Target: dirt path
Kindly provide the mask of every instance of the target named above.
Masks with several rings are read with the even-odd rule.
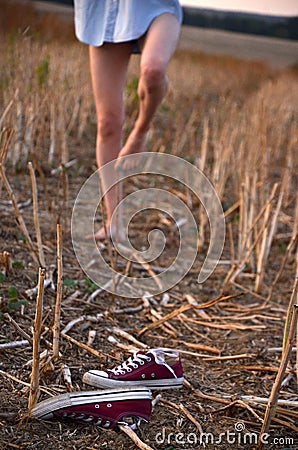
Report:
[[[185,26],[183,26],[180,41],[179,48],[190,50],[199,50],[205,53],[220,55],[230,55],[239,58],[249,60],[260,60],[269,63],[272,67],[281,69],[298,63],[298,42],[282,39],[257,36],[211,29],[207,29]]]

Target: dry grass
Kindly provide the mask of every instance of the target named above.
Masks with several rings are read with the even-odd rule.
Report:
[[[74,201],[81,185],[94,169],[95,113],[90,84],[87,49],[73,40],[49,40],[48,17],[38,18],[29,7],[17,19],[17,32],[12,32],[13,22],[0,41],[0,120],[1,132],[0,165],[0,207],[1,219],[0,266],[1,272],[0,337],[3,355],[1,366],[4,413],[0,418],[6,448],[37,449],[41,438],[49,448],[134,448],[126,436],[71,424],[55,425],[50,429],[39,423],[18,423],[10,412],[25,414],[27,406],[28,387],[32,338],[30,331],[34,319],[38,261],[44,258],[46,269],[40,346],[49,351],[40,360],[40,389],[42,395],[82,388],[81,379],[82,370],[114,363],[135,346],[175,346],[182,352],[187,380],[185,392],[171,393],[156,408],[150,426],[145,427],[141,438],[155,448],[170,448],[165,445],[156,447],[155,436],[162,426],[169,432],[181,432],[181,416],[186,424],[183,431],[205,430],[217,433],[229,429],[238,420],[245,422],[247,429],[260,430],[262,418],[279,363],[283,329],[297,265],[298,202],[297,198],[298,82],[294,70],[274,71],[262,64],[250,63],[227,57],[213,57],[192,52],[177,52],[169,67],[170,90],[155,119],[148,150],[166,152],[183,157],[201,168],[213,183],[225,209],[227,236],[222,261],[211,278],[200,288],[196,282],[196,272],[201,256],[185,279],[164,297],[124,302],[103,292],[96,292],[96,287],[86,280],[75,259],[70,240],[69,219]],[[291,404],[297,384],[294,374],[294,361],[288,348],[289,365],[283,368],[287,377],[280,393],[285,406],[278,406],[276,416],[272,422],[272,433],[296,436],[297,413]],[[198,200],[167,180],[166,188],[175,192],[191,206],[200,227],[200,249],[204,252],[208,245],[208,224]],[[137,114],[136,88],[138,73],[137,57],[132,57],[126,92],[127,121],[124,133],[129,131]],[[165,227],[173,244],[176,238],[166,222],[161,223],[158,213],[153,213],[140,224],[135,223],[135,244],[141,247],[143,236],[154,226]],[[63,290],[61,286],[62,268],[61,235],[59,241],[59,287],[56,287],[57,223],[61,224],[63,235]],[[151,181],[144,176],[127,184],[128,191],[147,184]],[[31,29],[20,28],[20,21],[27,22],[26,13],[43,38]],[[143,267],[124,265],[121,269],[137,274],[146,272]],[[85,324],[95,332],[95,341],[87,341]],[[62,378],[67,366],[72,370],[73,380]],[[58,317],[62,328],[58,355]],[[55,359],[51,354],[55,326]],[[31,206],[32,190],[29,171],[35,199]],[[165,256],[160,265],[166,265],[169,260]],[[6,8],[12,8],[11,2],[4,2]],[[15,343],[20,335],[26,340]],[[225,406],[217,410],[217,403]]]

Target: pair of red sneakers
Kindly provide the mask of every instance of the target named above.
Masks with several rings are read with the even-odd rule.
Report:
[[[165,348],[157,348],[146,352],[140,351],[135,353],[124,362],[116,367],[107,371],[92,370],[84,374],[83,383],[105,390],[75,392],[60,395],[37,404],[31,411],[31,417],[41,419],[65,418],[78,419],[95,424],[107,429],[113,429],[118,424],[127,424],[133,428],[142,420],[149,421],[152,410],[152,398],[151,389],[162,389],[181,388],[183,384],[183,371],[180,357],[177,351]]]

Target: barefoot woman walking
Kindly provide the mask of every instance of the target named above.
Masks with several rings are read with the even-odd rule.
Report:
[[[120,157],[139,152],[144,151],[146,138],[153,117],[167,90],[167,82],[166,71],[168,63],[175,49],[179,36],[182,14],[178,0],[74,0],[75,10],[75,25],[77,38],[82,42],[89,45],[90,67],[97,117],[96,159],[99,168],[105,164]],[[131,132],[124,146],[122,146],[122,131],[125,115],[123,97],[127,71],[129,60],[132,53],[140,53],[140,77],[138,86],[139,106],[138,116]],[[117,231],[110,228],[111,218],[117,204],[117,188],[113,187],[105,196],[105,201],[107,212],[106,228],[109,236]],[[100,240],[105,239],[105,232],[102,227],[95,235],[95,239]],[[126,169],[127,160],[123,162],[122,169]]]

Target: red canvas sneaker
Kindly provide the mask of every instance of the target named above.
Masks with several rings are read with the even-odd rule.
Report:
[[[31,412],[31,417],[39,419],[52,419],[56,418],[65,419],[77,419],[95,424],[107,429],[113,429],[118,424],[126,424],[135,429],[141,420],[149,421],[152,409],[152,395],[149,389],[145,387],[135,387],[137,388],[117,389],[94,391],[76,392],[64,394],[51,398],[41,402],[34,407]]]
[[[164,348],[148,350],[147,352],[139,351],[135,353],[124,362],[116,367],[106,371],[92,370],[84,374],[83,379],[84,383],[100,388],[124,387],[141,385],[146,386],[152,389],[161,389],[181,388],[183,384],[183,369],[178,351]]]

